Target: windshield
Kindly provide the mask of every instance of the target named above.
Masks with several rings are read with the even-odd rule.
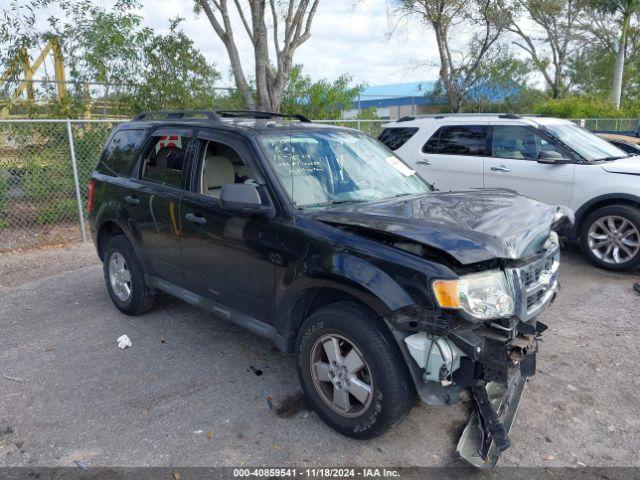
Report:
[[[607,160],[626,157],[629,156],[618,148],[588,131],[570,123],[566,124],[546,124],[543,128],[549,133],[564,143],[588,161]]]
[[[296,206],[305,208],[338,203],[375,201],[398,196],[429,192],[430,188],[408,167],[377,141],[366,135],[347,131],[318,131],[269,134],[258,137],[270,163]]]

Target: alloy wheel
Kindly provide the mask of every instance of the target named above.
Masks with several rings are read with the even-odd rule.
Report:
[[[619,264],[627,262],[634,258],[640,250],[640,233],[634,224],[624,217],[615,215],[609,215],[596,220],[590,227],[588,234],[588,244],[591,251],[597,258],[604,262],[612,264]]]
[[[312,347],[310,367],[313,383],[316,390],[325,404],[338,414],[351,417],[360,415],[370,407],[373,396],[373,381],[370,368],[360,350],[343,336],[335,334],[321,336]]]
[[[119,300],[126,302],[131,295],[131,275],[124,257],[118,252],[113,252],[109,259],[108,270],[109,280],[113,291]]]

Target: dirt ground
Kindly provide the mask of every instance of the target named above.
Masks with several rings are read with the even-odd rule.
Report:
[[[469,404],[450,407],[416,406],[405,421],[380,438],[360,442],[339,435],[326,426],[302,401],[293,359],[276,351],[271,343],[179,301],[163,297],[155,310],[139,318],[123,316],[111,303],[103,283],[101,268],[91,244],[78,244],[45,250],[0,255],[0,466],[41,466],[74,465],[74,460],[90,466],[370,466],[422,466],[461,465],[452,453],[468,413]],[[640,350],[637,345],[640,298],[631,288],[638,275],[606,272],[590,266],[580,254],[570,249],[564,252],[561,276],[563,288],[556,303],[540,318],[550,325],[541,346],[537,375],[528,383],[511,436],[513,446],[503,454],[502,466],[640,466]],[[134,346],[121,352],[115,340],[124,333],[130,337]]]

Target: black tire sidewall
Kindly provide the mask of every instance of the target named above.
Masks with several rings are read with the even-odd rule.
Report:
[[[142,297],[144,294],[143,289],[147,288],[144,282],[144,278],[138,262],[128,241],[123,235],[118,235],[110,239],[105,246],[103,258],[103,270],[106,286],[111,299],[118,309],[128,314],[135,314],[137,309],[136,306],[143,301]],[[113,290],[109,278],[109,260],[114,252],[120,253],[124,258],[131,276],[131,294],[127,300],[123,301],[119,299]]]
[[[623,217],[633,224],[640,232],[640,210],[631,206],[623,205],[611,205],[599,209],[589,214],[582,223],[580,230],[579,240],[581,249],[594,265],[600,268],[617,271],[621,271],[633,269],[640,266],[640,251],[630,260],[621,264],[612,264],[602,261],[593,254],[588,243],[588,233],[591,226],[599,219],[603,217],[613,215]]]
[[[356,438],[370,438],[381,434],[398,421],[395,410],[404,409],[396,403],[411,403],[407,397],[398,399],[398,395],[410,396],[410,392],[403,374],[406,367],[398,358],[397,345],[389,343],[389,339],[384,337],[378,328],[371,326],[371,322],[380,321],[376,319],[368,319],[369,325],[364,325],[357,311],[351,311],[344,306],[331,309],[322,309],[310,316],[303,326],[298,337],[297,354],[298,375],[303,389],[312,408],[327,424],[344,435]],[[311,351],[316,341],[321,337],[328,334],[338,334],[348,339],[364,356],[369,367],[374,387],[372,404],[360,415],[356,417],[342,416],[328,407],[317,392],[310,373]],[[406,382],[399,388],[396,384],[398,380]],[[367,334],[363,336],[363,329],[367,329]],[[395,376],[390,375],[390,371],[395,371]],[[399,417],[404,417],[405,411]]]

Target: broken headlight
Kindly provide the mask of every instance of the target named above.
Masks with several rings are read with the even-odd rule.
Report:
[[[508,317],[514,314],[514,295],[503,271],[496,270],[465,275],[455,280],[437,280],[433,282],[433,289],[438,304],[443,308],[449,308],[460,309],[473,318],[480,320],[502,317]]]

